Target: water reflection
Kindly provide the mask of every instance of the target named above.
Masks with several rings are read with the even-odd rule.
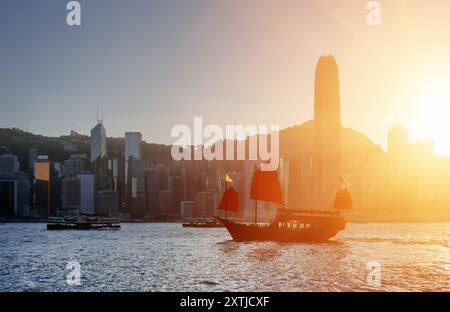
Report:
[[[178,224],[123,224],[121,231],[57,232],[45,231],[45,224],[6,224],[0,228],[0,291],[92,291],[302,291],[391,290],[450,290],[450,255],[447,245],[450,240],[450,225],[441,224],[407,225],[386,225],[380,224],[350,225],[332,241],[321,244],[287,244],[272,242],[260,242],[240,243],[231,241],[226,229],[210,229],[194,230],[183,228]],[[67,261],[79,261],[82,267],[82,285],[76,288],[70,287],[65,283]],[[367,261],[378,261],[382,267],[381,286],[367,285]]]

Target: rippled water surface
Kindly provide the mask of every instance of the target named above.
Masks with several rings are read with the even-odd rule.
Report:
[[[235,291],[317,291],[384,290],[389,291],[450,290],[450,224],[351,224],[332,241],[324,244],[283,244],[272,242],[238,243],[231,241],[226,229],[208,229],[182,228],[180,223],[152,223],[148,224],[122,224],[122,230],[72,231],[47,231],[44,224],[0,224],[0,291]],[[66,282],[66,266],[69,261],[78,261],[81,266],[81,286],[69,286]],[[380,264],[380,285],[367,282],[369,271],[367,263],[374,260]]]

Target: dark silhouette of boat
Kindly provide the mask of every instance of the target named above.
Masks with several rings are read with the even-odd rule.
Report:
[[[255,224],[249,224],[239,223],[226,219],[218,218],[225,226],[235,241],[267,241],[290,242],[324,242],[335,236],[337,233],[345,228],[346,223],[344,219],[338,216],[338,212],[329,211],[291,210],[283,209],[269,225]]]
[[[93,216],[75,216],[73,217],[49,217],[47,222],[47,230],[89,230],[106,228],[107,229],[120,229],[120,218],[109,218]]]
[[[277,210],[277,215],[270,224],[259,224],[257,220],[257,200],[262,200],[278,204],[283,205],[282,194],[276,171],[264,171],[256,168],[252,181],[250,192],[250,197],[255,200],[254,213],[254,223],[241,223],[230,220],[226,218],[216,218],[223,223],[232,237],[236,241],[267,241],[290,242],[324,242],[335,236],[338,232],[345,229],[346,223],[345,219],[340,216],[339,209],[350,209],[351,205],[351,199],[350,194],[346,188],[337,193],[333,209],[327,210],[299,210],[282,208]],[[222,199],[220,208],[227,211],[229,207],[236,211],[236,199],[234,193],[226,191]]]
[[[188,219],[184,221],[182,225],[183,227],[200,228],[222,228],[226,226],[223,223],[216,219],[212,218],[198,218],[196,219]]]

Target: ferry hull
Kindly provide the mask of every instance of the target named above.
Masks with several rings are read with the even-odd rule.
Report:
[[[304,229],[279,227],[275,222],[268,226],[263,226],[251,224],[240,224],[227,219],[218,218],[225,226],[232,237],[234,241],[266,241],[289,242],[325,242],[336,235],[341,230],[345,229],[345,220],[341,218],[336,218],[332,220],[328,220],[320,224],[316,224]]]
[[[106,228],[111,229],[119,229],[122,227],[118,224],[104,224],[100,225],[96,224],[89,224],[81,223],[79,224],[47,224],[47,230],[90,230]]]

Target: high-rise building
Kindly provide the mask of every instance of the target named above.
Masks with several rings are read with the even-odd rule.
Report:
[[[18,172],[20,169],[20,165],[17,156],[10,154],[5,154],[0,156],[0,172]]]
[[[159,215],[163,217],[166,217],[174,214],[174,209],[173,194],[171,190],[159,190],[158,195],[158,201]]]
[[[178,172],[170,177],[170,183],[171,189],[173,193],[173,197],[174,205],[173,209],[174,209],[173,213],[178,213],[179,211],[180,203],[181,201],[185,201],[188,199],[187,196],[187,174],[185,169],[183,168],[179,168]]]
[[[30,177],[31,178],[34,174],[34,169],[35,163],[38,158],[38,150],[35,148],[30,148],[28,154],[28,173]]]
[[[11,154],[0,155],[0,216],[29,216],[30,192],[30,183],[27,174],[19,170],[20,166],[16,156]]]
[[[98,121],[97,125],[91,130],[90,145],[90,158],[91,162],[94,162],[99,159],[103,158],[106,154],[106,131],[103,125],[103,121]]]
[[[401,125],[397,124],[391,128],[388,134],[388,150],[389,154],[395,158],[398,157],[404,157],[407,153],[409,141],[408,136],[408,130]]]
[[[107,152],[106,145],[106,131],[103,125],[102,120],[98,120],[97,125],[91,130],[90,145],[90,159],[94,169],[95,177],[95,191],[97,192],[103,190],[112,190],[112,179],[109,174],[108,169],[108,161],[106,157]]]
[[[125,176],[128,176],[128,161],[130,156],[132,156],[136,159],[141,160],[142,158],[142,152],[141,147],[142,137],[141,133],[137,132],[126,132],[125,135]]]
[[[120,211],[125,206],[126,196],[126,176],[124,175],[125,167],[124,153],[117,151],[113,150],[108,152],[108,170],[112,179],[112,186],[111,190],[118,192],[119,196],[119,205]]]
[[[107,191],[99,191],[97,194],[97,203],[98,203],[96,211],[96,215],[112,217],[117,217],[119,213],[119,195],[117,192],[113,191],[109,191],[105,190]]]
[[[69,159],[68,159],[64,161],[63,172],[64,177],[75,177],[81,172],[86,170],[87,168],[88,157],[84,154],[72,154]]]
[[[157,168],[159,177],[159,189],[162,190],[169,190],[171,189],[170,182],[170,172],[168,166],[163,164],[158,164],[156,168]]]
[[[85,171],[87,172],[80,172],[77,176],[80,181],[80,214],[88,214],[92,215],[95,214],[95,177],[94,173]]]
[[[146,170],[146,194],[147,212],[151,219],[157,219],[159,216],[159,211],[158,207],[159,203],[158,199],[159,185],[159,172],[157,168],[153,168]]]
[[[125,159],[127,159],[131,156],[133,156],[137,159],[142,159],[142,152],[141,148],[142,140],[142,134],[138,132],[126,132],[125,135]]]
[[[61,215],[65,216],[68,215],[76,215],[79,213],[81,201],[81,196],[80,179],[73,177],[65,177],[62,181],[62,210]]]
[[[288,157],[281,159],[279,168],[280,174],[280,180],[286,207],[290,209],[312,209],[312,161],[310,157],[304,156],[299,156],[297,157]]]
[[[55,215],[52,205],[51,196],[51,163],[47,156],[39,156],[35,164],[35,192],[34,205],[40,207],[44,216],[49,215]]]
[[[195,202],[195,208],[193,213],[193,217],[210,217],[217,216],[217,210],[219,206],[221,198],[222,198],[221,194],[214,193],[208,192],[199,192],[196,197]]]
[[[185,219],[188,218],[193,218],[193,214],[195,207],[195,202],[193,201],[181,201],[180,203],[179,210],[180,216]]]
[[[142,218],[146,213],[145,183],[145,164],[143,160],[137,159],[130,155],[128,163],[129,171],[128,169],[127,196],[127,212],[129,212],[133,218]]]
[[[341,130],[339,77],[337,64],[334,56],[322,56],[317,63],[315,78],[314,120],[314,145],[313,168],[313,186],[314,200],[313,204],[315,209],[328,209],[332,207],[335,194],[339,189],[339,185],[341,170]]]

